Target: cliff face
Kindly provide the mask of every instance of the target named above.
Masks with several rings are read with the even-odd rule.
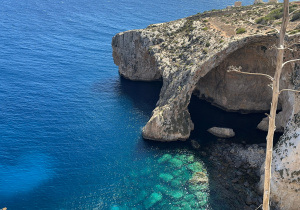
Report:
[[[226,72],[230,65],[241,66],[243,71],[261,73],[274,74],[275,66],[274,60],[276,53],[273,47],[276,43],[276,34],[272,34],[272,29],[251,24],[248,20],[255,20],[259,14],[263,16],[274,9],[278,9],[279,5],[274,4],[266,6],[261,5],[201,14],[166,23],[151,25],[142,30],[134,30],[120,33],[113,37],[112,45],[114,61],[119,67],[120,74],[129,79],[147,81],[163,79],[163,85],[159,100],[151,118],[143,129],[143,138],[162,141],[184,140],[188,138],[194,127],[187,108],[192,94],[194,93],[220,107],[230,111],[255,112],[268,110],[271,100],[271,90],[268,86],[269,80],[263,77],[253,76]],[[291,114],[291,106],[288,94],[280,98],[279,108],[283,112],[278,115],[277,126],[278,130],[282,131]],[[284,72],[281,83],[281,88],[287,88],[291,86],[290,75],[293,70],[289,65]],[[258,126],[261,130],[266,130],[268,125],[266,118]],[[288,40],[292,42],[299,36],[295,35]],[[289,59],[298,55],[289,53]],[[298,24],[291,23],[290,30]],[[247,31],[242,33],[236,31]]]
[[[280,4],[273,4],[269,5],[259,5],[205,13],[166,23],[151,25],[142,30],[134,30],[120,33],[113,37],[112,44],[114,61],[119,67],[120,74],[128,79],[146,81],[163,80],[163,86],[160,93],[160,97],[150,119],[143,129],[143,137],[152,140],[167,141],[184,140],[188,138],[194,126],[187,108],[193,93],[228,111],[255,112],[265,111],[269,109],[271,100],[271,89],[267,86],[270,82],[267,78],[258,76],[244,75],[232,72],[227,72],[229,66],[242,66],[242,71],[274,75],[276,52],[274,48],[277,38],[273,30],[266,27],[262,27],[251,23],[252,21],[269,14],[273,11],[280,8]],[[283,92],[279,99],[279,113],[276,119],[276,125],[277,131],[285,131],[274,153],[272,185],[272,199],[283,209],[300,209],[299,197],[300,189],[300,174],[299,170],[300,154],[300,115],[299,111],[300,102],[293,92]],[[281,88],[299,89],[300,66],[295,64],[285,65],[280,83]],[[287,50],[285,54],[285,60],[300,58],[300,46],[296,45],[294,51]],[[297,33],[286,38],[287,45],[298,42],[300,35]],[[288,31],[299,32],[299,21],[289,23]],[[259,129],[268,130],[268,119],[264,118],[258,126]],[[279,20],[275,20],[272,26],[280,28]]]
[[[276,202],[280,209],[299,210],[300,208],[300,201],[299,197],[300,193],[300,128],[300,98],[299,94],[295,95],[289,91],[286,95],[289,95],[290,104],[294,104],[291,108],[291,116],[285,128],[284,133],[275,147],[273,153],[272,171],[271,188],[271,197],[273,202]],[[294,65],[294,71],[291,77],[294,89],[299,89],[300,85],[300,70],[299,65]],[[259,184],[260,190],[263,191],[264,175],[261,175],[261,180]],[[261,169],[261,173],[264,174],[264,164]]]

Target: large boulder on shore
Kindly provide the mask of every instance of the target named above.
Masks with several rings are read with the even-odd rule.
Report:
[[[235,136],[235,132],[232,130],[234,129],[226,128],[217,127],[213,127],[207,130],[207,131],[213,135],[214,135],[221,138],[230,138]]]

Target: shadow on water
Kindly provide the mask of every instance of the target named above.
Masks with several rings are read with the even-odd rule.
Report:
[[[259,113],[243,114],[235,112],[227,112],[221,109],[211,105],[211,104],[203,100],[198,99],[197,97],[193,95],[190,102],[189,107],[190,114],[195,126],[194,130],[191,134],[191,139],[195,138],[196,139],[203,144],[205,144],[208,142],[214,142],[217,138],[206,131],[212,127],[223,127],[232,128],[236,133],[235,137],[231,138],[229,142],[239,143],[244,142],[248,144],[257,144],[266,142],[266,138],[267,132],[261,131],[256,128],[260,121],[265,117],[266,117],[264,113]],[[276,133],[274,139],[275,144],[281,135],[280,133]]]
[[[235,131],[236,135],[234,138],[230,139],[231,142],[239,143],[244,142],[248,144],[261,143],[265,143],[266,136],[266,132],[256,129],[256,127],[261,120],[265,117],[265,113],[259,113],[243,114],[235,112],[228,112],[216,107],[205,101],[199,99],[193,95],[190,102],[189,107],[190,114],[195,126],[194,130],[191,133],[190,139],[197,139],[202,145],[210,142],[214,142],[218,139],[206,131],[213,126],[220,127],[226,127],[231,128]],[[155,107],[159,97],[160,90],[162,86],[162,82],[151,82],[131,81],[120,77],[120,85],[118,86],[118,90],[121,95],[125,95],[130,98],[133,103],[134,107],[141,111],[150,118],[152,112]],[[281,134],[280,133],[276,133],[274,139],[276,144]],[[171,147],[169,144],[159,144],[162,149]],[[153,146],[157,145],[157,142],[147,141],[147,144]],[[182,146],[183,142],[177,143]],[[173,141],[172,146],[175,145]]]
[[[148,82],[138,81],[132,81],[124,78],[120,76],[120,83],[117,90],[120,95],[124,95],[129,98],[133,104],[133,106],[146,115],[150,119],[152,111],[155,109],[157,101],[159,100],[159,95],[162,85],[161,81]],[[187,142],[179,142],[181,141],[166,143],[167,142],[161,143],[161,142],[145,140],[141,137],[138,143],[137,148],[145,147],[162,150],[170,150],[180,148],[191,148]]]

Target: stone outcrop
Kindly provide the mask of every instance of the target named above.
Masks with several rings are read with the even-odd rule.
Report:
[[[235,136],[235,131],[234,133],[233,129],[227,128],[213,127],[207,130],[207,131],[213,135],[214,135],[221,138],[230,138]]]
[[[114,61],[119,67],[119,73],[127,79],[144,81],[163,80],[163,85],[159,99],[150,119],[143,129],[143,137],[147,139],[165,141],[185,140],[189,138],[190,133],[194,126],[188,110],[191,95],[195,94],[200,98],[210,101],[214,105],[229,111],[250,112],[263,112],[268,110],[271,102],[271,89],[267,87],[270,82],[267,78],[257,76],[245,75],[226,71],[231,66],[241,66],[242,71],[274,75],[276,50],[272,47],[276,45],[277,36],[271,28],[258,26],[249,22],[265,16],[275,9],[282,7],[278,4],[263,4],[204,13],[171,22],[151,25],[141,30],[134,30],[120,33],[113,37],[112,45]],[[272,200],[277,202],[282,209],[299,209],[300,177],[299,167],[300,157],[300,128],[299,99],[291,92],[284,92],[280,95],[276,125],[277,131],[285,131],[274,152],[273,175],[271,186],[272,192]],[[280,83],[281,88],[299,89],[300,65],[288,64],[284,68]],[[299,21],[290,22],[288,30],[296,34],[285,37],[288,44],[299,42]],[[285,60],[300,58],[300,46],[296,45],[295,51],[286,51]],[[268,124],[267,117],[257,127],[263,130],[267,130]],[[279,20],[274,20],[273,26],[279,28]]]
[[[292,97],[294,106],[292,116],[289,121],[286,127],[284,134],[280,139],[274,149],[273,154],[272,170],[271,189],[271,198],[274,203],[275,201],[277,205],[280,209],[299,210],[300,208],[300,201],[299,197],[300,193],[300,130],[300,97],[298,96],[296,97]],[[260,184],[260,190],[263,191],[263,185],[264,177],[262,174]],[[295,74],[294,79],[299,79],[298,84],[300,84],[299,76],[299,72]],[[264,172],[264,165],[261,169],[261,174],[265,173]],[[299,85],[297,85],[299,89]]]
[[[142,30],[133,30],[117,34],[112,40],[114,62],[119,66],[119,73],[126,78],[133,80],[151,81],[156,80],[163,80],[163,85],[159,99],[150,119],[143,129],[144,138],[163,141],[186,140],[194,126],[187,108],[192,94],[196,94],[200,98],[210,101],[214,105],[229,111],[252,112],[268,111],[270,105],[271,97],[271,90],[266,86],[269,82],[267,78],[227,72],[229,66],[241,66],[243,71],[273,75],[274,69],[276,52],[272,47],[276,42],[277,36],[269,29],[255,26],[246,21],[238,21],[243,16],[253,20],[257,18],[257,12],[263,17],[279,5],[256,5],[251,7],[205,13],[166,23],[151,25]],[[277,131],[284,131],[284,135],[276,146],[273,155],[273,175],[271,185],[272,201],[277,203],[281,209],[300,209],[299,195],[300,191],[300,173],[299,168],[300,152],[300,102],[293,92],[283,92],[279,100],[279,113],[276,119],[276,125]],[[281,79],[280,88],[300,89],[300,65],[292,64],[285,67]],[[300,58],[299,47],[294,51],[286,51],[285,60]],[[299,35],[287,36],[286,43],[294,43],[299,41]],[[268,121],[266,117],[257,127],[266,131],[268,127]],[[291,23],[288,30],[297,29],[298,21]],[[236,34],[236,28],[244,28],[246,33]],[[263,183],[263,175],[260,182]],[[251,17],[252,13],[256,17]]]
[[[161,90],[160,97],[149,121],[143,129],[143,138],[162,141],[186,140],[194,126],[187,108],[193,93],[226,110],[245,112],[260,112],[269,110],[271,98],[271,89],[267,86],[270,81],[263,77],[227,72],[228,66],[241,66],[243,71],[268,74],[273,75],[275,67],[274,60],[276,52],[272,47],[276,42],[276,34],[272,33],[272,29],[261,27],[250,23],[243,18],[256,19],[258,13],[262,16],[281,6],[274,4],[272,5],[257,5],[213,12],[209,12],[170,22],[151,25],[142,30],[134,30],[120,33],[113,37],[112,45],[114,61],[119,67],[120,74],[126,78],[145,81],[163,80],[163,86]],[[291,106],[288,93],[280,98],[279,109],[283,109],[282,113],[278,115],[278,130],[282,131],[291,113],[290,110]],[[281,88],[287,88],[291,86],[289,75],[293,71],[292,66],[287,66],[282,77]],[[247,32],[236,34],[237,28],[243,28]],[[259,128],[265,129],[267,125],[265,121],[260,124]],[[290,24],[290,29],[294,29],[298,22]],[[299,36],[295,35],[289,39],[291,43]],[[291,52],[289,57],[296,57]],[[242,16],[244,21],[240,20]]]

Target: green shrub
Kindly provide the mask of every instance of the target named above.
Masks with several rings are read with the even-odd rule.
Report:
[[[208,53],[208,49],[206,48],[203,49],[203,54],[207,54]]]
[[[278,8],[271,11],[267,16],[263,17],[260,18],[255,21],[258,24],[266,24],[272,22],[273,20],[277,20],[283,17],[283,7],[279,8]],[[294,6],[290,6],[290,12],[294,11],[295,9],[295,7]]]
[[[208,47],[210,47],[210,43],[208,42],[206,42],[205,46]]]
[[[236,30],[236,34],[241,34],[246,32],[247,30],[244,28],[239,28],[237,29]]]
[[[287,33],[291,35],[294,34],[299,33],[300,31],[300,29],[295,29],[297,30],[293,30],[289,32]]]
[[[223,43],[224,41],[225,40],[220,40],[219,43]]]
[[[291,20],[291,21],[295,21],[300,19],[300,11],[296,12],[295,12],[292,17]]]
[[[205,20],[202,21],[205,23],[207,23],[209,21],[205,19]]]
[[[206,31],[208,30],[208,27],[204,27],[203,30]]]

